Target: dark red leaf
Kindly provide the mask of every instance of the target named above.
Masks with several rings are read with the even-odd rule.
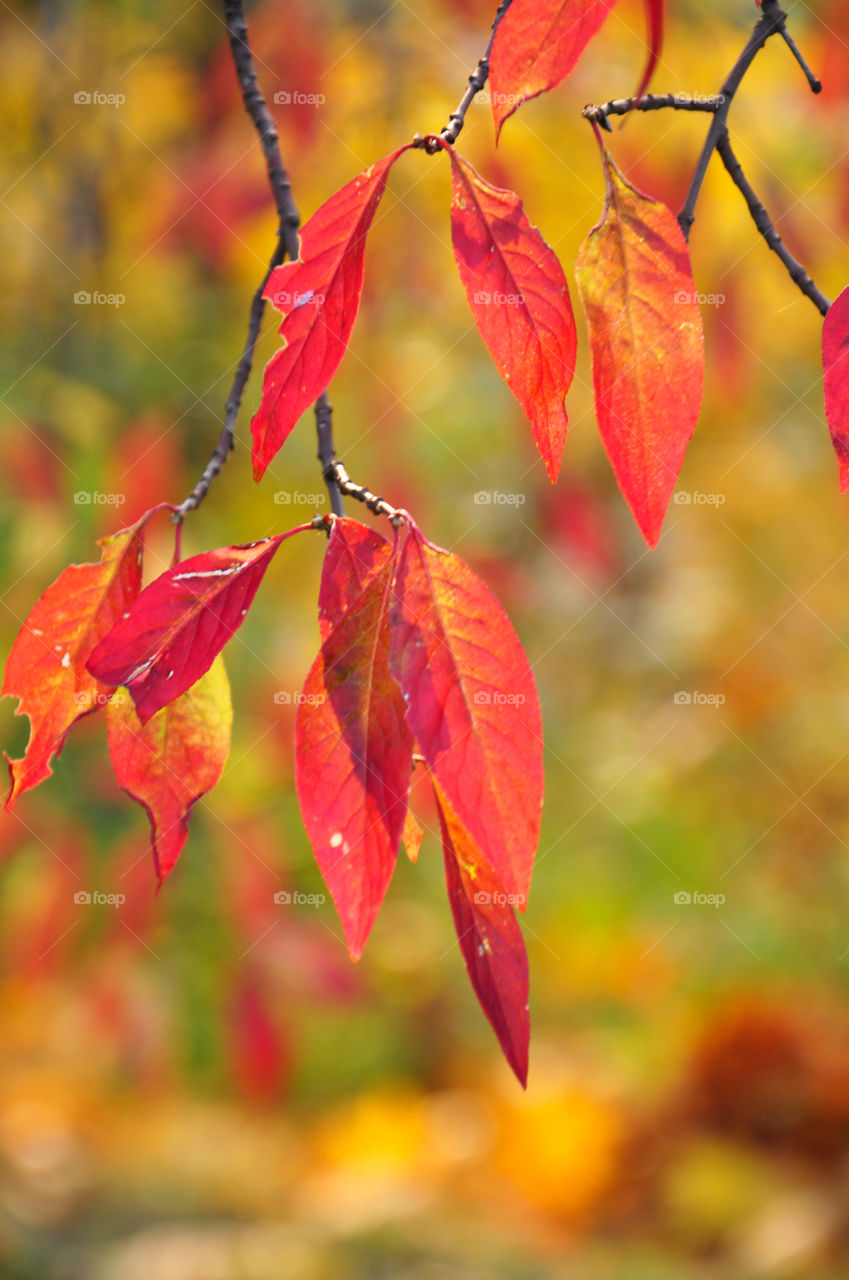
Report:
[[[451,148],[452,192],[451,220],[454,254],[477,327],[497,367],[531,423],[535,440],[552,483],[558,478],[568,423],[563,401],[575,374],[576,328],[566,279],[557,256],[527,219],[516,193],[491,186]]]
[[[144,724],[158,711],[187,690],[206,672],[224,645],[240,627],[271,560],[287,533],[249,544],[215,549],[182,561],[150,584],[90,655],[87,670],[108,685],[125,685],[132,695],[140,721]]]
[[[370,581],[386,572],[392,549],[391,544],[377,532],[351,519],[334,519],[323,565],[319,596],[319,625],[322,641],[326,638]]]
[[[284,314],[280,332],[286,342],[266,366],[261,403],[252,421],[254,475],[259,480],[302,414],[328,386],[344,355],[360,305],[366,237],[382,196],[390,168],[408,146],[402,147],[375,163],[328,199],[301,229],[299,259],[274,269],[263,294]]]
[[[527,1084],[530,1025],[528,1007],[529,987],[528,964],[522,934],[512,907],[519,904],[506,893],[488,862],[452,809],[443,791],[436,785],[436,797],[442,836],[448,894],[458,938],[472,986],[510,1065],[523,1087]]]
[[[355,600],[349,587],[322,585],[325,602],[333,592],[348,604],[345,612],[325,639],[302,692],[295,720],[295,779],[302,815],[317,861],[338,910],[352,958],[360,956],[391,879],[404,827],[412,765],[412,737],[406,722],[404,700],[389,670],[391,589],[394,565],[388,558],[380,571],[371,575]],[[349,569],[359,563],[349,548],[359,540],[351,521],[337,522],[336,548],[345,543]],[[335,574],[344,563],[341,552],[335,551],[329,572]]]
[[[840,491],[845,493],[849,485],[849,286],[847,286],[832,304],[825,317],[822,334],[822,349],[824,373],[824,387],[826,416],[839,466]]]
[[[526,898],[538,839],[543,786],[541,720],[537,693],[527,659],[505,612],[484,583],[457,557],[428,544],[414,525],[402,534],[392,621],[391,669],[401,687],[407,706],[407,719],[420,749],[454,810],[509,893]]]

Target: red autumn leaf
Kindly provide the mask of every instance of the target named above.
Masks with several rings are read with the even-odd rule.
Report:
[[[454,256],[478,329],[500,374],[505,379],[532,425],[535,440],[552,483],[558,478],[568,422],[563,400],[575,374],[576,330],[566,278],[555,254],[525,216],[520,198],[510,191],[491,186],[463,159],[449,148],[452,165],[451,221]]]
[[[644,0],[647,32],[648,56],[644,71],[637,92],[634,96],[638,99],[642,98],[647,89],[659,61],[663,40],[664,14],[665,0]]]
[[[329,384],[344,355],[359,308],[363,277],[366,237],[383,194],[389,169],[410,144],[376,162],[337,192],[317,210],[300,231],[300,257],[273,270],[263,294],[284,314],[280,332],[286,342],[266,366],[261,404],[252,421],[254,476],[259,480],[300,417]]]
[[[32,723],[30,737],[23,760],[9,760],[12,787],[5,806],[10,809],[19,795],[51,775],[50,759],[60,752],[72,724],[108,699],[108,690],[86,670],[86,662],[94,647],[127,609],[140,590],[145,516],[133,526],[99,541],[104,550],[99,564],[69,565],[34,606],[17,637],[6,665],[2,694],[20,699],[16,714],[26,714]]]
[[[522,935],[510,899],[479,848],[452,810],[443,791],[437,785],[435,789],[442,836],[448,894],[458,938],[472,986],[510,1065],[523,1087],[527,1084],[530,1025],[528,1007],[529,988],[528,963]]]
[[[391,544],[377,532],[352,519],[340,518],[333,521],[323,566],[319,597],[319,628],[323,642],[372,578],[386,572],[392,549]]]
[[[424,831],[411,809],[407,809],[402,836],[402,842],[409,861],[413,863],[417,862],[424,835]]]
[[[822,349],[824,373],[824,388],[826,417],[840,468],[840,491],[845,493],[849,485],[849,286],[847,286],[832,304],[825,316],[822,334]]]
[[[587,44],[600,28],[616,0],[514,0],[497,28],[490,60],[490,94],[497,140],[504,123],[522,103],[558,86],[573,69]]]
[[[119,785],[146,809],[150,821],[155,867],[160,884],[173,868],[186,841],[190,810],[197,800],[218,783],[229,751],[232,710],[229,686],[221,655],[193,686],[163,708],[142,725],[130,699],[123,691],[113,696],[107,709],[107,734],[111,761]]]
[[[141,722],[146,724],[156,712],[190,688],[208,670],[217,654],[241,625],[270,561],[288,533],[248,544],[215,549],[184,560],[161,575],[141,592],[134,604],[93,651],[87,669],[105,684],[128,687]]]
[[[621,489],[649,546],[658,542],[666,509],[699,415],[703,386],[704,350],[702,324],[687,246],[677,221],[668,208],[631,187],[603,151],[607,188],[606,205],[600,222],[590,233],[578,254],[577,277],[589,328],[596,410],[601,435]]]
[[[388,559],[381,572],[372,576],[353,600],[356,570],[349,586],[337,588],[340,598],[349,601],[347,610],[324,641],[305,683],[295,721],[295,781],[302,815],[317,861],[339,913],[352,958],[356,959],[362,952],[392,876],[404,826],[412,764],[412,738],[405,719],[405,703],[389,669],[391,589],[394,565]],[[351,521],[339,522],[336,540],[349,539]],[[330,572],[336,573],[344,562],[338,555],[331,563]]]
[[[508,892],[526,898],[539,834],[543,784],[541,722],[537,692],[527,659],[503,608],[482,581],[459,558],[427,543],[414,525],[403,536],[398,562],[395,605],[393,609],[391,667],[407,702],[407,720],[422,753],[452,807]]]

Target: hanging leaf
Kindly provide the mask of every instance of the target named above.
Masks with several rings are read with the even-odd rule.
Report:
[[[345,612],[326,638],[305,683],[295,718],[295,781],[302,815],[317,861],[339,913],[352,958],[359,958],[391,880],[404,827],[412,765],[412,738],[406,722],[404,701],[389,668],[391,590],[394,564],[388,559],[381,571],[371,576],[356,598],[351,599],[358,571],[356,567],[345,585],[333,587],[341,600],[350,600]],[[358,536],[351,531],[352,521],[338,522],[333,526],[337,544],[355,544]],[[337,573],[345,561],[340,554],[331,562],[330,572]],[[326,600],[330,589],[323,581],[322,592]],[[357,566],[355,557],[349,557],[348,567]]]
[[[410,144],[382,158],[338,191],[316,211],[300,231],[300,257],[273,270],[263,294],[284,314],[279,331],[285,342],[266,367],[260,406],[252,421],[254,476],[259,480],[305,410],[326,390],[344,355],[359,308],[363,279],[366,237],[383,194],[389,170]]]
[[[43,781],[52,771],[49,760],[61,750],[69,730],[77,720],[106,703],[110,691],[86,670],[86,662],[95,645],[127,610],[141,588],[142,563],[145,516],[134,525],[98,542],[103,549],[100,564],[69,565],[34,606],[16,639],[6,665],[2,694],[20,699],[16,714],[28,715],[32,729],[24,758],[9,761],[12,785],[5,807],[10,810],[19,795]]]
[[[575,374],[576,330],[566,278],[555,254],[525,216],[520,199],[512,192],[489,185],[454,149],[449,149],[452,166],[451,226],[454,254],[475,322],[495,364],[532,425],[535,440],[552,483],[559,473],[568,425],[563,401]]]
[[[608,195],[601,221],[590,233],[578,256],[577,275],[589,331],[597,418],[602,438],[622,491],[649,546],[656,546],[670,496],[699,416],[703,386],[704,349],[701,319],[687,246],[674,215],[664,205],[630,187],[603,150]]]
[[[844,494],[849,486],[849,286],[847,286],[832,304],[825,316],[822,334],[822,350],[824,375],[825,412],[834,448],[838,458],[840,491]]]
[[[150,821],[155,868],[160,884],[174,867],[186,841],[191,807],[219,781],[229,752],[232,712],[229,684],[220,654],[195,684],[142,725],[126,692],[120,690],[110,701],[107,712],[107,736],[111,761],[119,785],[146,809]]]
[[[424,835],[423,829],[410,808],[407,809],[402,837],[402,842],[406,855],[411,863],[417,862]]]
[[[209,668],[219,652],[241,625],[270,562],[287,533],[248,544],[215,549],[179,562],[150,584],[92,652],[87,669],[105,684],[128,687],[142,723],[146,724],[156,712],[192,687]]]
[[[392,619],[391,668],[407,703],[407,719],[419,748],[452,807],[507,891],[526,900],[538,838],[543,785],[541,719],[536,689],[527,659],[504,611],[489,589],[460,559],[427,543],[414,525],[402,535]]]
[[[448,894],[458,939],[472,986],[510,1065],[523,1087],[527,1084],[530,1025],[528,1008],[529,988],[528,963],[522,935],[510,900],[488,862],[452,809],[443,791],[437,784],[435,790],[442,837]]]
[[[371,580],[387,571],[392,549],[391,544],[377,532],[354,520],[346,518],[338,518],[333,520],[322,572],[319,596],[319,627],[322,640],[326,638]]]
[[[589,41],[597,32],[615,4],[615,0],[514,0],[497,28],[490,59],[489,85],[497,142],[504,123],[522,103],[556,87],[569,75]]]
[[[648,87],[659,61],[663,40],[664,14],[665,0],[644,0],[644,6],[646,19],[648,55],[644,72],[635,96],[638,100],[642,98]]]

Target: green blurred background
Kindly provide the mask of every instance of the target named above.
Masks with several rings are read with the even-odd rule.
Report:
[[[220,786],[196,808],[182,862],[156,897],[144,813],[116,789],[98,716],[76,727],[51,780],[0,822],[0,1272],[5,1280],[452,1280],[841,1278],[849,1272],[849,802],[849,521],[822,412],[818,317],[762,243],[722,168],[712,162],[691,239],[695,279],[706,294],[706,402],[657,551],[648,554],[618,492],[594,427],[584,326],[562,480],[552,490],[518,411],[476,334],[450,254],[447,165],[416,151],[397,164],[368,246],[364,300],[349,354],[332,386],[337,449],[352,476],[413,512],[428,536],[469,560],[506,604],[539,680],[546,733],[547,804],[525,933],[532,967],[530,1088],[521,1094],[470,991],[452,931],[432,810],[415,791],[427,837],[416,867],[402,859],[363,960],[350,965],[333,909],[277,905],[275,892],[322,890],[293,796],[291,702],[314,656],[322,539],[302,537],[283,546],[227,659],[236,710],[232,756]],[[241,105],[216,5],[47,0],[0,9],[3,257],[0,457],[3,651],[38,596],[68,562],[96,559],[95,540],[159,501],[181,501],[215,443],[253,292],[273,247],[274,219],[259,148]],[[375,157],[445,122],[487,40],[492,6],[477,0],[266,1],[248,8],[254,51],[303,218]],[[736,149],[783,236],[831,297],[849,278],[849,16],[838,2],[789,6],[793,31],[826,89],[816,99],[779,40],[759,57],[731,114]],[[496,153],[487,104],[472,108],[460,147],[490,180],[516,189],[571,277],[579,244],[600,214],[604,183],[582,104],[633,92],[644,56],[642,6],[623,0],[568,82],[509,120]],[[238,449],[183,535],[186,554],[283,530],[325,508],[308,416],[257,487],[250,478],[248,426],[277,327],[268,313],[238,431]],[[747,36],[754,5],[673,3],[657,91],[716,92]],[[632,182],[678,208],[705,131],[704,117],[660,112],[616,126],[609,147]],[[20,756],[28,727],[4,702],[1,740]],[[125,894],[122,908],[75,904],[80,889]],[[166,521],[155,530],[151,570],[171,553]],[[79,291],[113,295],[113,304],[74,302]],[[480,491],[515,497],[476,504]]]

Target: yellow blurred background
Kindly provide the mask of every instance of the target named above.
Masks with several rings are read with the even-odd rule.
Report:
[[[618,492],[595,430],[584,325],[563,476],[552,490],[520,414],[475,331],[450,253],[447,164],[414,151],[397,164],[368,245],[364,301],[349,353],[331,389],[337,449],[352,477],[413,512],[427,536],[471,562],[504,601],[535,667],[545,718],[547,799],[533,892],[523,925],[532,969],[529,1091],[521,1094],[470,991],[452,930],[432,812],[417,794],[427,834],[417,866],[401,861],[363,960],[351,966],[332,907],[280,905],[274,893],[322,888],[298,814],[292,775],[293,702],[316,650],[321,538],[285,543],[227,657],[236,710],[232,756],[219,788],[196,807],[182,862],[156,897],[144,815],[114,785],[98,716],[76,727],[50,780],[0,823],[0,1272],[5,1280],[572,1280],[714,1280],[719,1277],[842,1280],[849,1272],[849,800],[849,520],[823,415],[818,316],[761,241],[721,165],[712,162],[690,239],[696,282],[706,296],[706,402],[657,551],[648,553]],[[33,0],[0,7],[3,259],[0,453],[3,652],[36,599],[67,563],[96,559],[95,540],[160,501],[180,502],[215,444],[254,289],[273,248],[275,223],[260,150],[241,105],[218,6]],[[302,217],[378,156],[445,123],[486,43],[493,5],[443,0],[267,0],[247,8],[253,45]],[[746,79],[730,118],[735,148],[785,240],[830,297],[849,279],[849,17],[835,1],[788,7],[792,31],[826,88],[814,99],[785,46],[773,39]],[[568,82],[508,120],[497,152],[487,103],[473,105],[458,146],[488,179],[516,190],[571,277],[579,245],[602,211],[603,176],[582,105],[632,93],[644,58],[642,5],[622,0]],[[277,329],[268,313],[231,460],[183,535],[185,555],[282,530],[326,508],[308,415],[256,487],[249,472],[249,423]],[[757,13],[750,2],[672,2],[656,91],[717,92]],[[609,148],[633,183],[678,209],[705,132],[704,116],[658,112],[615,125]],[[4,702],[1,740],[20,756],[28,728]],[[122,907],[75,904],[80,889],[125,895]],[[163,519],[150,567],[171,553]],[[475,503],[485,490],[514,500]]]

